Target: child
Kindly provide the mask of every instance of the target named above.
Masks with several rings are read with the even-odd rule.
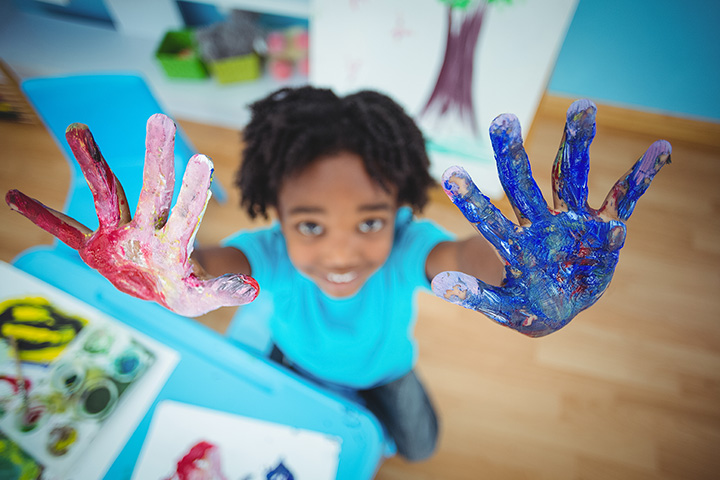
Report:
[[[480,236],[454,243],[449,235],[430,222],[413,220],[413,211],[420,211],[428,199],[428,188],[433,185],[424,140],[412,119],[390,98],[370,91],[339,98],[328,90],[305,88],[282,90],[252,105],[252,118],[244,133],[246,145],[237,181],[245,209],[251,217],[267,216],[271,208],[279,221],[269,228],[235,235],[223,247],[197,250],[194,256],[211,276],[232,272],[250,273],[260,284],[261,296],[271,294],[274,311],[269,323],[274,345],[271,356],[321,384],[355,389],[394,437],[399,454],[412,461],[427,458],[434,450],[438,431],[435,410],[413,368],[418,350],[413,334],[416,289],[430,287],[430,279],[443,270],[460,270],[459,259],[468,258],[462,270],[499,285],[504,267],[489,244]],[[472,255],[460,255],[464,248]]]
[[[92,190],[101,226],[95,232],[14,189],[5,196],[9,205],[77,250],[82,258],[125,292],[160,303],[185,315],[197,315],[219,306],[245,304],[257,295],[256,277],[273,308],[269,323],[273,345],[271,357],[314,381],[331,388],[353,390],[380,419],[396,443],[398,453],[411,461],[430,457],[436,445],[439,424],[431,401],[413,369],[418,352],[413,335],[416,290],[431,287],[436,294],[528,335],[541,336],[557,330],[598,299],[610,282],[625,236],[625,221],[659,169],[670,161],[670,144],[657,141],[615,185],[598,211],[587,206],[588,149],[595,132],[595,106],[583,99],[570,106],[564,135],[553,169],[553,208],[549,209],[531,175],[516,117],[502,115],[489,128],[500,179],[518,218],[518,226],[507,219],[482,195],[461,168],[448,169],[443,178],[443,189],[483,235],[458,241],[430,222],[412,217],[424,207],[432,181],[422,135],[410,117],[390,98],[370,91],[339,98],[328,90],[307,87],[281,90],[252,105],[252,118],[244,133],[246,146],[238,178],[243,205],[252,218],[274,213],[278,221],[269,228],[235,234],[221,247],[200,249],[187,261],[212,177],[211,161],[200,155],[190,160],[179,197],[171,215],[174,125],[166,116],[153,116],[149,121],[144,186],[132,221],[123,192],[84,125],[71,125],[67,138]],[[194,262],[200,263],[213,278],[207,278]]]

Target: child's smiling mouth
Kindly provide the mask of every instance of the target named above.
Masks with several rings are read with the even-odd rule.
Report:
[[[328,282],[336,284],[346,284],[351,282],[358,277],[358,273],[354,271],[343,273],[343,274],[331,272],[327,274],[326,278]]]

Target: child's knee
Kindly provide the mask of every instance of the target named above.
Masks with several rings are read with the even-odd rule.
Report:
[[[400,441],[396,438],[396,444],[398,455],[411,462],[417,462],[426,460],[433,456],[437,448],[439,432],[437,417],[433,416],[431,420],[425,424],[425,428],[417,429],[410,435]]]

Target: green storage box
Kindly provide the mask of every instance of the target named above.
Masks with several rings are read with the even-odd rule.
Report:
[[[168,31],[165,35],[156,52],[156,56],[166,74],[170,77],[175,78],[189,78],[200,79],[208,77],[208,71],[198,52],[193,30],[181,30],[179,31]]]
[[[232,57],[210,62],[209,67],[212,74],[220,84],[254,80],[259,77],[261,72],[260,59],[257,54],[252,53],[247,55]]]

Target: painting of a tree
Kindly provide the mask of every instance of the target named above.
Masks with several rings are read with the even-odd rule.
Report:
[[[461,163],[485,194],[493,198],[505,195],[498,177],[488,130],[492,119],[501,113],[513,112],[525,128],[529,128],[548,81],[578,0],[313,0],[310,82],[330,87],[340,94],[348,94],[365,89],[373,89],[390,95],[412,116],[425,136],[433,176],[439,179],[446,168]]]
[[[419,116],[421,123],[428,127],[429,131],[441,136],[451,131],[453,136],[477,138],[480,134],[477,121],[477,115],[473,99],[474,74],[476,49],[484,18],[488,5],[494,2],[507,0],[440,0],[446,4],[447,32],[443,62],[433,89]]]

